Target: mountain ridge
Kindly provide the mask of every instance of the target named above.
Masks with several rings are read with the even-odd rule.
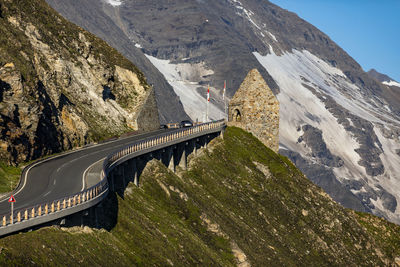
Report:
[[[380,73],[374,69],[372,69],[367,72],[367,73],[373,78],[382,83],[386,85],[399,87],[400,89],[400,83],[399,83],[393,79],[388,76],[384,74]]]

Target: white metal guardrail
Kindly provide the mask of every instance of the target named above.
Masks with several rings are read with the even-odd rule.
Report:
[[[74,213],[81,211],[95,205],[105,198],[108,192],[108,187],[107,176],[110,170],[110,166],[114,164],[124,157],[142,150],[146,150],[164,145],[168,146],[170,142],[175,142],[181,139],[186,139],[192,135],[197,135],[203,132],[209,132],[213,130],[216,132],[221,131],[225,124],[225,120],[221,120],[202,124],[187,128],[182,128],[170,133],[163,134],[133,143],[111,154],[104,160],[101,181],[95,185],[87,189],[65,197],[26,208],[19,209],[15,209],[12,216],[11,213],[0,215],[0,236],[27,228],[67,216]]]

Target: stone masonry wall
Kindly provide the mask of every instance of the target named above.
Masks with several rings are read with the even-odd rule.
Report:
[[[248,74],[231,100],[229,104],[229,125],[239,127],[251,133],[264,143],[268,147],[277,152],[279,148],[279,102],[260,74],[257,69],[253,69]]]

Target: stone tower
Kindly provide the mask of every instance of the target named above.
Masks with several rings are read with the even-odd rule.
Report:
[[[229,104],[229,115],[228,120],[230,125],[239,127],[253,134],[268,147],[277,152],[279,148],[279,102],[257,69],[252,69],[247,75],[240,87],[236,92]]]

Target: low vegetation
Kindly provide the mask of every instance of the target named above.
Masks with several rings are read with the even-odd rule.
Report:
[[[189,170],[173,173],[155,159],[149,163],[141,176],[140,188],[130,184],[125,190],[110,194],[98,214],[101,228],[77,227],[67,228],[49,227],[26,233],[17,234],[0,239],[0,264],[21,265],[101,265],[106,266],[118,264],[122,266],[234,266],[239,264],[257,266],[380,266],[395,265],[395,260],[400,254],[400,230],[398,226],[368,214],[361,214],[345,209],[332,201],[328,195],[312,183],[286,158],[271,151],[250,134],[234,127],[228,128],[223,139],[214,139],[207,150],[201,149],[197,157],[191,156]]]
[[[11,191],[18,185],[22,171],[22,168],[20,167],[9,166],[9,165],[1,161],[0,162],[0,194]]]

